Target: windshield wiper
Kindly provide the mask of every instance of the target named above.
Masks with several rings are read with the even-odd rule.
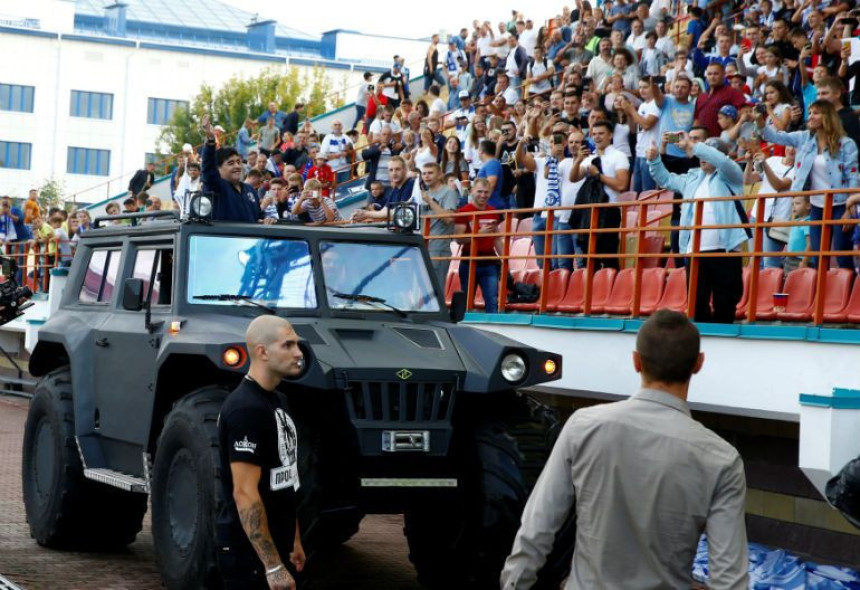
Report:
[[[265,310],[272,315],[276,315],[276,309],[258,302],[249,296],[233,294],[218,294],[216,295],[203,295],[193,296],[193,299],[213,301],[238,301],[250,304]]]
[[[333,290],[332,295],[336,298],[362,303],[378,304],[387,308],[395,312],[400,318],[407,318],[407,313],[398,308],[387,303],[385,299],[374,296],[363,294],[354,294],[335,292]]]

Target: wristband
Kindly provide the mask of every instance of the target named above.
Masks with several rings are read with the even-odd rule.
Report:
[[[283,564],[280,564],[268,570],[266,570],[266,577],[267,577],[285,568]]]

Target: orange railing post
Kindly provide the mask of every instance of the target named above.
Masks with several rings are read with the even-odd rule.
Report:
[[[476,235],[478,224],[478,219],[477,214],[473,214],[471,219],[472,237],[469,243],[469,271],[468,282],[466,287],[467,291],[467,309],[471,311],[474,307],[474,303],[476,283],[476,269],[477,243]],[[486,304],[486,294],[482,293]]]
[[[638,206],[639,212],[639,222],[636,233],[637,243],[636,257],[634,261],[634,282],[632,306],[631,309],[632,317],[636,318],[640,314],[642,279],[643,270],[642,265],[643,256],[645,251],[645,227],[644,223],[647,223],[647,213],[648,205],[643,203]],[[622,219],[626,218],[626,208],[623,210]]]
[[[701,229],[704,203],[701,201],[696,201],[694,215],[694,229],[691,237],[692,241],[692,252],[690,257],[688,291],[687,312],[687,316],[695,320],[695,314],[697,299],[697,290],[699,263],[699,253],[701,245]]]
[[[504,216],[504,241],[499,282],[500,282],[498,294],[499,299],[498,308],[500,313],[505,311],[507,295],[507,280],[510,270],[510,247],[512,227],[512,216],[510,210],[505,210],[503,214]]]
[[[547,220],[545,230],[545,236],[543,258],[543,262],[541,270],[542,286],[540,290],[539,301],[539,313],[544,313],[546,310],[547,293],[549,284],[549,275],[551,271],[552,257],[552,244],[554,236],[554,209],[548,209]]]
[[[755,222],[753,244],[753,251],[751,255],[750,283],[748,299],[747,318],[748,322],[754,322],[756,318],[757,306],[757,293],[759,281],[761,260],[756,254],[762,251],[764,233],[768,229],[764,229],[761,224],[763,220],[764,214],[765,199],[756,197],[756,205]]]
[[[818,247],[819,252],[818,259],[818,264],[816,268],[816,300],[813,320],[817,325],[822,320],[823,314],[823,305],[825,298],[826,282],[826,278],[830,263],[830,256],[828,256],[826,261],[821,252],[832,250],[831,246],[833,227],[830,223],[833,217],[833,193],[828,191],[825,195],[825,200],[822,218],[821,235],[821,241]],[[836,229],[841,232],[841,227]],[[814,249],[816,245],[811,245]]]
[[[588,230],[588,248],[585,254],[586,258],[586,277],[584,291],[584,300],[583,311],[586,316],[591,314],[593,282],[595,263],[593,256],[596,249],[597,239],[597,234],[593,231],[599,224],[599,207],[592,207],[590,211],[590,222]]]

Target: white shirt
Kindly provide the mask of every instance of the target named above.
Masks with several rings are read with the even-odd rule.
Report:
[[[628,157],[614,146],[610,145],[600,157],[602,172],[605,176],[616,178],[619,170],[629,170],[630,166]],[[604,184],[605,190],[610,202],[617,202],[621,191],[617,191]],[[593,161],[597,154],[593,154],[585,159],[581,164],[581,170],[586,171]]]
[[[490,44],[494,41],[488,34],[483,37],[479,37],[476,43],[476,47],[480,58],[488,57],[495,49]]]
[[[323,155],[327,155],[345,151],[347,147],[353,145],[351,140],[343,132],[339,137],[330,132],[323,140],[320,151]],[[338,168],[342,168],[348,165],[347,159],[343,157],[328,160],[329,165],[336,173]]]
[[[519,99],[518,95],[514,89],[508,86],[502,94],[505,100],[508,105],[512,105],[516,103]]]
[[[448,110],[445,104],[440,98],[436,98],[430,107],[429,111],[431,115],[442,115]]]
[[[201,190],[201,175],[193,181],[186,171],[177,184],[173,197],[178,207],[183,218],[187,217],[190,204],[190,200],[189,193],[195,192]]]
[[[613,133],[613,141],[612,146],[624,154],[628,158],[632,157],[632,153],[630,147],[630,122],[624,124],[618,123],[614,126]]]
[[[525,50],[529,57],[534,57],[534,50],[536,46],[538,30],[533,28],[531,29],[525,29],[519,37],[519,43]]]
[[[646,130],[640,128],[637,139],[636,150],[636,157],[644,157],[647,150],[653,143],[659,147],[659,119],[661,112],[653,99],[649,101],[641,104],[638,109],[638,113],[641,117],[656,116],[658,120],[655,123],[650,129]]]
[[[574,158],[567,158],[559,163],[558,167],[560,175],[562,179],[562,186],[561,205],[564,207],[573,206],[577,195],[585,179],[584,177],[580,180],[574,183],[570,181],[570,173],[574,162]],[[573,211],[569,209],[558,212],[557,217],[560,222],[568,223]]]
[[[670,37],[666,36],[662,37],[659,37],[656,42],[655,47],[667,57],[671,60],[674,60],[674,56],[676,52],[676,47],[674,43]]]
[[[810,190],[830,189],[827,169],[827,160],[825,154],[818,154],[813,161],[812,168],[810,174]],[[824,195],[814,195],[810,197],[810,204],[820,208],[824,207]]]
[[[720,231],[715,229],[701,230],[700,252],[704,252],[724,249],[720,236]],[[716,220],[714,212],[713,202],[709,201],[703,203],[702,225],[716,225]],[[693,198],[697,200],[710,197],[709,186],[711,175],[707,175],[700,184],[696,191]],[[692,238],[688,243],[687,250],[688,254],[692,252],[693,244]]]
[[[631,47],[635,50],[640,50],[645,49],[646,45],[646,41],[645,36],[646,32],[644,30],[639,36],[635,36],[632,32],[628,37],[626,41],[626,44]]]
[[[765,160],[767,164],[778,178],[786,178],[793,179],[795,167],[787,165],[782,162],[783,156],[773,156]],[[761,195],[779,193],[771,184],[766,174],[762,172],[762,180],[758,192]],[[776,197],[772,197],[765,200],[764,213],[764,221],[771,219],[776,202]]]
[[[515,59],[516,51],[511,50],[508,55],[505,64],[505,68],[506,72],[511,79],[519,76],[519,70]]]
[[[392,135],[396,135],[401,133],[402,129],[396,122],[392,120],[387,122],[383,119],[374,119],[374,120],[369,129],[369,133],[376,134],[381,133],[382,129],[386,126],[390,128]]]

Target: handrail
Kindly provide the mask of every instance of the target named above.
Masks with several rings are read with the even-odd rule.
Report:
[[[822,325],[826,292],[826,275],[831,257],[859,255],[856,250],[831,250],[830,245],[833,225],[860,225],[860,219],[832,219],[832,195],[837,194],[858,194],[860,189],[829,189],[825,191],[791,191],[783,193],[689,199],[643,199],[588,205],[491,211],[503,218],[502,231],[479,234],[481,238],[504,238],[504,248],[500,256],[476,255],[475,240],[471,240],[472,247],[468,253],[464,250],[458,255],[435,257],[436,260],[457,260],[470,262],[469,285],[464,286],[467,290],[467,309],[474,309],[474,264],[481,261],[500,260],[505,278],[512,260],[543,260],[542,284],[547,286],[550,271],[549,260],[586,260],[586,271],[584,311],[587,316],[591,310],[592,283],[597,261],[605,259],[632,260],[634,267],[634,295],[632,305],[633,318],[639,315],[643,261],[658,259],[673,259],[684,258],[690,260],[687,314],[693,317],[699,262],[703,258],[747,258],[752,260],[746,320],[755,321],[760,260],[769,257],[818,257],[816,281],[816,297],[813,307],[813,325]],[[759,221],[763,218],[765,201],[770,198],[826,195],[823,220]],[[823,248],[819,250],[766,252],[762,250],[764,233],[772,227],[821,226]],[[755,222],[730,224],[703,224],[702,217],[705,202],[733,201],[738,199],[755,201]],[[727,252],[701,252],[701,230],[745,228],[753,231],[752,249]],[[645,232],[662,233],[682,230],[692,231],[692,253],[645,252],[644,247]],[[668,227],[656,225],[647,215],[650,207],[694,203],[694,224]],[[624,212],[631,207],[637,208],[639,221],[633,226],[614,228],[598,228],[598,216],[600,208],[619,208]],[[637,240],[635,252],[595,253],[597,236],[608,233],[633,236]],[[557,235],[588,236],[588,254],[551,254],[552,238]],[[554,226],[555,217],[560,211],[590,210],[591,228],[585,229],[556,230]],[[547,212],[546,229],[536,232],[511,231],[513,216],[530,218],[534,213]],[[511,243],[514,239],[542,235],[545,239],[543,253],[511,255]],[[445,215],[426,215],[425,220],[444,217],[450,219],[468,218],[472,220],[471,227],[476,228],[478,215],[487,215],[486,210]],[[429,236],[429,223],[424,223],[425,239],[452,239],[475,238],[475,233]],[[503,313],[506,303],[507,281],[501,280],[499,294],[499,310]],[[543,289],[538,306],[538,313],[546,312],[546,289]]]

